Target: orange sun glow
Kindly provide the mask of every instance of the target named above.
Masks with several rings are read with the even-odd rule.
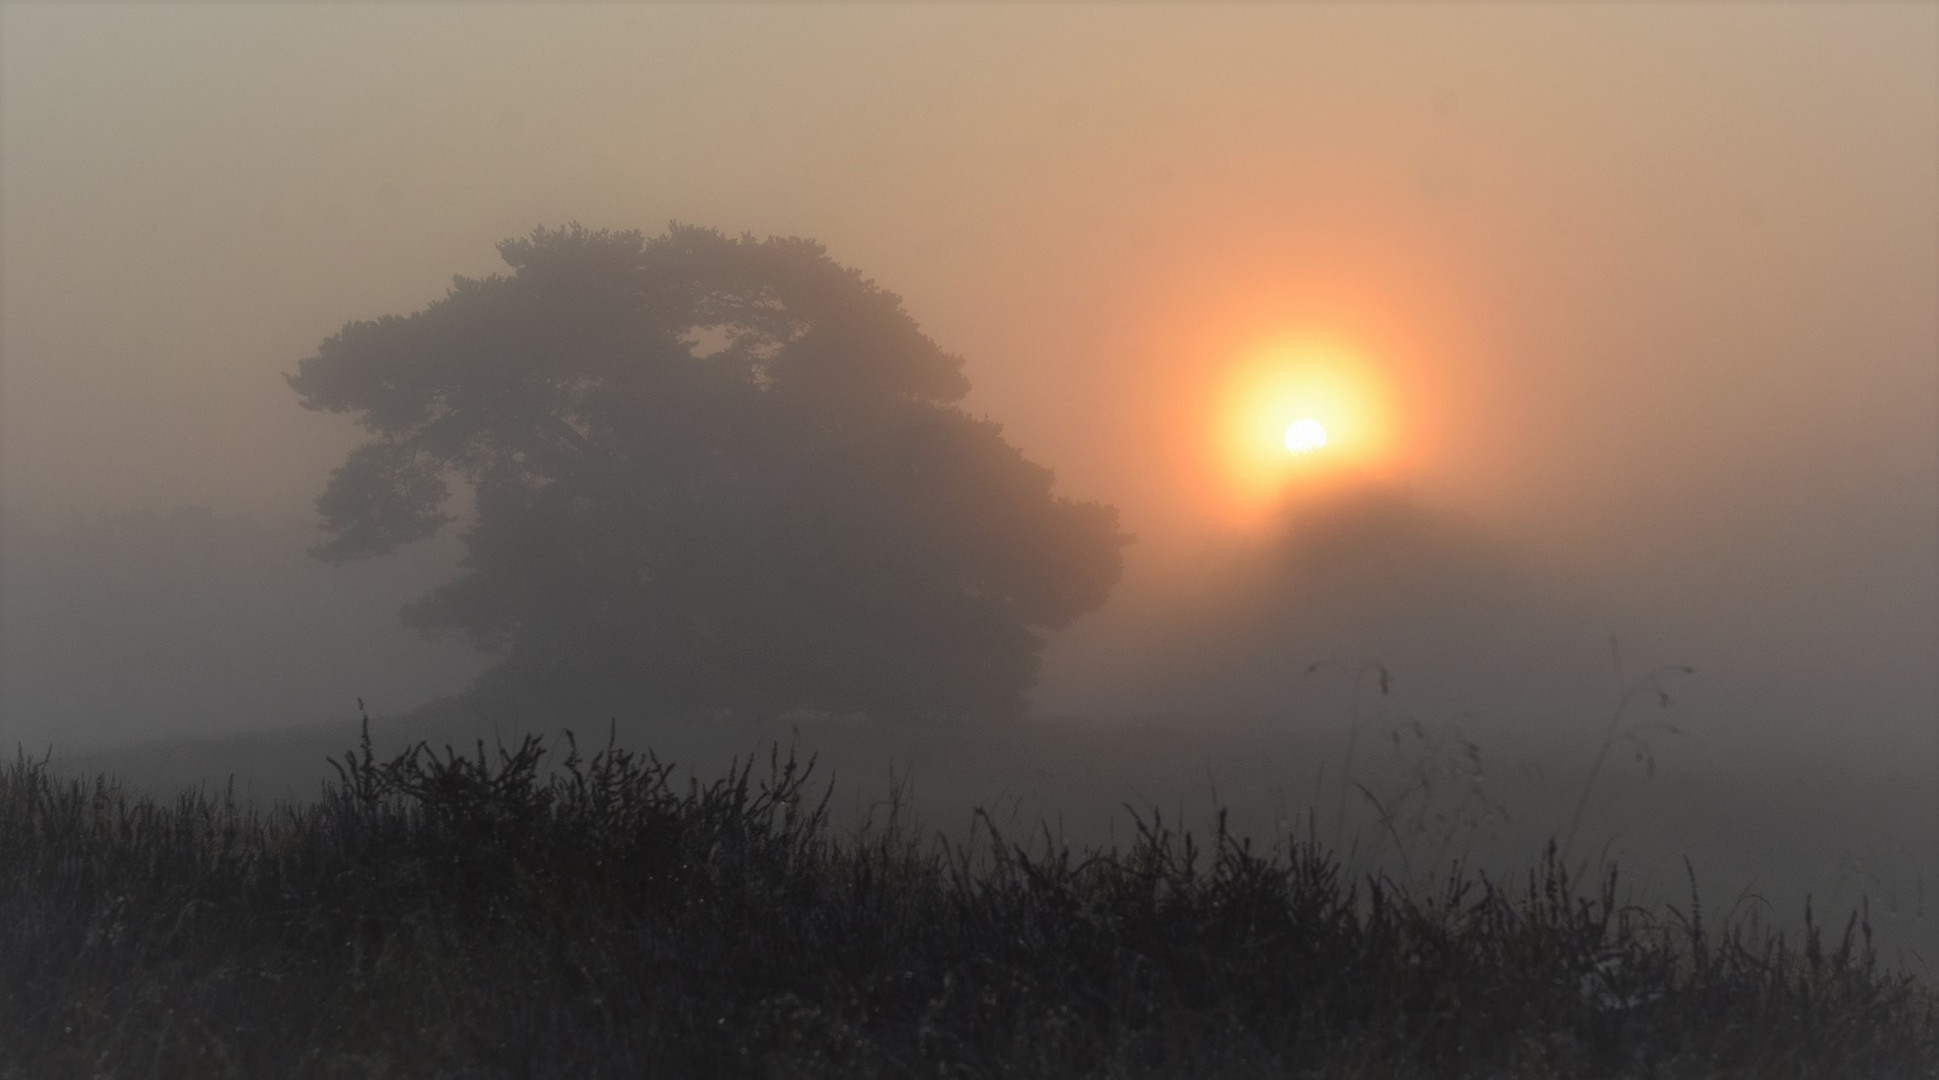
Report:
[[[1228,478],[1239,507],[1249,516],[1268,508],[1294,486],[1341,482],[1365,474],[1381,465],[1389,450],[1390,428],[1386,396],[1376,371],[1354,348],[1331,341],[1275,342],[1242,355],[1227,382],[1219,428]]]

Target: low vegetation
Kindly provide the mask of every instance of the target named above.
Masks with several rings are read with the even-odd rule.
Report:
[[[13,1077],[1741,1077],[1939,1077],[1939,1005],[1928,986],[1877,963],[1864,913],[1790,937],[1689,904],[1652,911],[1626,905],[1616,874],[1576,881],[1553,852],[1516,881],[1454,871],[1433,887],[1347,873],[1310,837],[1260,846],[1215,822],[1203,839],[1147,813],[1126,848],[1072,853],[1047,832],[1013,837],[984,817],[967,843],[927,840],[896,819],[838,836],[810,763],[778,752],[705,784],[611,744],[588,758],[572,743],[556,764],[538,739],[474,757],[420,746],[386,760],[365,739],[319,802],[263,809],[199,791],[161,802],[20,758],[0,776],[0,1076]]]

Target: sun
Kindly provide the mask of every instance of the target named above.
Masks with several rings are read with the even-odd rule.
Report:
[[[1284,445],[1288,451],[1298,454],[1308,454],[1324,448],[1327,443],[1327,435],[1325,427],[1313,418],[1302,418],[1295,421],[1287,427],[1284,436]]]
[[[1237,354],[1223,381],[1222,403],[1211,415],[1225,504],[1236,521],[1261,519],[1290,492],[1367,477],[1385,469],[1393,459],[1393,426],[1384,372],[1367,351],[1334,337],[1272,338]]]

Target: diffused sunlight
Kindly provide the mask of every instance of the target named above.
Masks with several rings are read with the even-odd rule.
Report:
[[[1327,443],[1327,435],[1324,426],[1317,421],[1310,418],[1301,418],[1288,426],[1285,437],[1285,444],[1290,453],[1311,453],[1324,448]]]
[[[1271,342],[1241,354],[1229,375],[1216,428],[1228,500],[1235,521],[1256,522],[1298,489],[1354,482],[1386,471],[1392,463],[1392,421],[1388,393],[1376,368],[1358,348],[1341,342],[1307,339]]]

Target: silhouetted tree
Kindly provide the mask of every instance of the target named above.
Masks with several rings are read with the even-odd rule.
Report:
[[[453,480],[474,494],[461,577],[404,607],[404,619],[425,632],[456,631],[504,658],[490,675],[529,688],[613,687],[663,706],[759,713],[802,707],[898,714],[1011,714],[1021,709],[1040,662],[1043,634],[1102,604],[1119,576],[1123,544],[1115,507],[1055,497],[1052,474],[1003,440],[999,426],[953,406],[969,389],[959,361],[925,336],[893,295],[829,259],[816,242],[730,237],[678,224],[658,238],[571,226],[498,245],[513,274],[457,280],[447,295],[416,314],[348,324],[288,379],[307,409],[354,413],[371,436],[334,474],[317,503],[329,539],[315,550],[326,561],[381,555],[450,523]]]

